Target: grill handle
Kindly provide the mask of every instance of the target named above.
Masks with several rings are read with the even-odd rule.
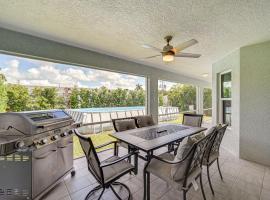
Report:
[[[37,125],[37,128],[45,129],[46,128],[54,125],[61,124],[66,122],[70,122],[70,120],[64,120],[66,121],[62,121],[51,123],[44,125]]]
[[[53,153],[57,151],[56,150],[52,150],[48,152],[41,155],[42,156],[34,157],[36,159],[44,159]]]

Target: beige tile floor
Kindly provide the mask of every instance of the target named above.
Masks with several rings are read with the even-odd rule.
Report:
[[[204,170],[203,181],[207,200],[270,200],[270,167],[266,167],[255,163],[239,159],[228,152],[222,149],[220,159],[222,173],[225,181],[221,181],[215,163],[211,168],[211,178],[215,192],[215,197],[211,194],[207,179]],[[74,166],[77,174],[74,177],[68,176],[46,196],[42,200],[82,200],[91,189],[97,185],[96,181],[87,170],[85,157],[74,161]],[[159,178],[151,176],[151,199],[156,200],[156,199],[165,200],[182,200],[182,193],[173,189]],[[127,174],[119,180],[129,186],[134,200],[143,200],[143,175],[142,173],[144,162],[139,159],[139,174],[136,176]],[[192,187],[188,193],[188,199],[197,200],[203,199],[200,190],[195,191]],[[102,200],[115,200],[116,198],[108,188],[103,196]],[[112,151],[107,151],[99,154],[100,159],[104,159],[110,155],[112,155]],[[127,195],[119,191],[123,198]],[[121,149],[121,153],[125,154],[125,150]]]

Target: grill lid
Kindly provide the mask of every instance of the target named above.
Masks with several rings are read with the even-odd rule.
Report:
[[[33,135],[52,130],[58,128],[71,125],[74,122],[71,116],[64,111],[62,110],[44,110],[40,111],[20,112],[16,112],[4,113],[0,114],[0,129],[4,129],[6,130],[10,128],[11,127],[17,130],[25,135]]]

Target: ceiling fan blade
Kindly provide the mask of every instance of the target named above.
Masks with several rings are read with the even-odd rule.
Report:
[[[148,49],[152,49],[156,51],[161,52],[162,50],[158,48],[151,45],[145,44],[144,44],[141,46]]]
[[[186,53],[181,52],[181,53],[175,55],[175,57],[187,57],[194,58],[198,58],[202,55],[200,54]]]
[[[190,40],[175,46],[174,49],[175,53],[177,53],[185,49],[198,43],[199,42],[195,39],[192,39]]]
[[[148,59],[160,56],[162,55],[159,55],[161,54],[157,55],[146,57],[143,59]]]

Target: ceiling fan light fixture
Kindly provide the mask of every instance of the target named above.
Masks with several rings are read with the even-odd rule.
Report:
[[[163,57],[163,61],[166,62],[170,62],[174,61],[174,56],[172,55],[164,55]]]
[[[164,62],[170,62],[174,61],[174,57],[175,57],[173,52],[169,51],[164,53],[163,54],[162,58]]]

